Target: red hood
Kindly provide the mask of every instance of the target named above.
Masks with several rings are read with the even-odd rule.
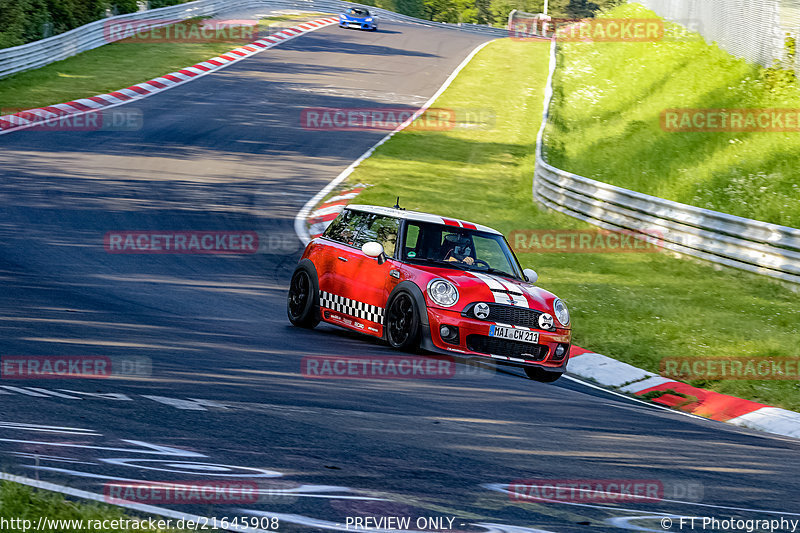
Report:
[[[540,311],[552,313],[555,295],[530,283],[501,276],[473,271],[461,271],[449,268],[415,265],[415,268],[430,275],[423,283],[418,283],[424,291],[430,280],[438,277],[446,279],[456,285],[460,295],[459,302],[450,309],[460,311],[467,305],[474,302],[493,302],[525,308],[526,307]]]

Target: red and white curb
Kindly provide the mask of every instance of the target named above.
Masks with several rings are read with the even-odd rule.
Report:
[[[568,373],[586,379],[590,379],[601,385],[632,395],[646,398],[650,402],[698,416],[788,437],[800,438],[800,413],[795,412],[699,388],[652,373],[603,355],[573,346],[568,367]]]
[[[163,76],[107,94],[98,95],[65,103],[22,111],[9,115],[0,116],[0,134],[8,133],[69,116],[76,116],[133,102],[175,87],[216,71],[306,33],[337,23],[338,18],[325,18],[303,23],[270,35],[211,59]]]
[[[321,235],[332,221],[338,216],[347,204],[348,204],[361,193],[366,186],[364,185],[358,185],[353,188],[344,191],[318,205],[309,215],[307,221],[311,238],[315,238]]]

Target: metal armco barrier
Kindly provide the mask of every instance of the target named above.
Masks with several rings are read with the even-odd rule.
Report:
[[[713,211],[655,197],[625,189],[577,175],[549,165],[543,158],[543,140],[553,94],[553,76],[556,64],[556,42],[551,43],[550,70],[546,90],[542,125],[538,133],[533,191],[533,198],[547,207],[609,230],[626,230],[641,233],[643,239],[653,241],[653,233],[659,234],[659,245],[671,250],[720,264],[770,276],[794,283],[800,283],[800,229],[772,224]]]
[[[193,2],[141,12],[105,18],[55,36],[12,48],[0,49],[0,78],[16,73],[37,68],[104,45],[109,43],[110,37],[106,29],[108,22],[120,22],[155,19],[160,20],[182,20],[195,17],[206,17],[226,12],[252,8],[292,9],[333,13],[337,13],[346,8],[361,5],[340,0],[291,0],[281,1],[259,0],[198,0]],[[369,6],[363,6],[375,13],[380,20],[406,22],[502,37],[507,35],[507,29],[471,24],[454,25],[428,21]]]

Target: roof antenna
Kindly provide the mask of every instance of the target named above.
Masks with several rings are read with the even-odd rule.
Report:
[[[399,197],[398,195],[396,202],[396,203],[393,207],[394,209],[403,210],[405,209],[403,208],[401,208],[399,204]]]

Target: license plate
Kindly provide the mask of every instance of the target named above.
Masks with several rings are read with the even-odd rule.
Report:
[[[360,28],[361,26],[361,24],[355,23],[349,23],[349,27],[354,28]]]
[[[538,344],[539,338],[539,333],[532,331],[513,328],[509,328],[501,326],[493,325],[490,328],[489,336],[529,343],[534,344]]]

